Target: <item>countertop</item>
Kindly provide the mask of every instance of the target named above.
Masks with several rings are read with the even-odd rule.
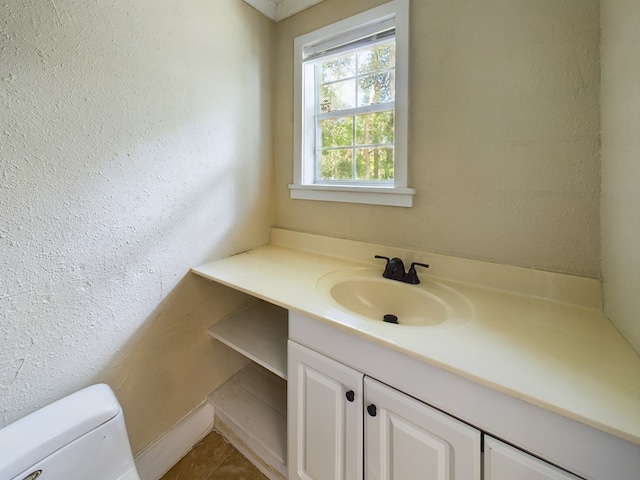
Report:
[[[324,242],[322,237],[276,231],[272,244],[194,268],[194,273],[288,309],[296,311],[501,392],[640,445],[640,357],[602,312],[594,281],[569,276],[494,265],[333,239]],[[385,255],[406,254],[414,261],[431,260],[432,268],[420,276],[453,289],[466,297],[473,307],[472,320],[454,328],[410,327],[374,322],[339,309],[318,292],[316,285],[322,277],[337,270],[350,268],[383,269],[383,263],[373,260],[372,251]],[[491,288],[468,281],[478,276],[483,271]],[[465,271],[465,261],[471,274],[462,274],[456,279],[438,274]],[[553,284],[555,294],[540,296],[547,283]],[[327,249],[336,249],[341,255],[327,255]],[[534,294],[526,294],[528,281]],[[437,261],[446,266],[434,269]],[[356,259],[343,258],[351,253]]]

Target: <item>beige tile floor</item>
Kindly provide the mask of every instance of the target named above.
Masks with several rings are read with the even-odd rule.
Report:
[[[213,431],[199,443],[167,473],[160,480],[269,480],[259,470],[244,457],[218,433]]]

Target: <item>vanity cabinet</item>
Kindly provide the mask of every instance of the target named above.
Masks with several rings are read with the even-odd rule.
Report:
[[[289,480],[359,479],[378,480],[430,479],[437,480],[476,480],[480,478],[481,432],[423,403],[355,370],[299,344],[289,341],[288,354],[289,375],[288,394],[289,447]]]
[[[288,438],[289,480],[353,480],[362,478],[363,434],[363,375],[357,371],[290,341],[288,345]]]
[[[489,436],[486,435],[484,443],[484,480],[491,480],[580,480],[580,478],[557,468],[537,458]]]
[[[369,377],[365,377],[365,479],[370,480],[402,480],[406,479],[461,480],[480,480],[481,432],[415,399]]]
[[[215,325],[210,335],[254,360],[209,397],[215,406],[216,428],[227,427],[227,437],[255,452],[256,462],[271,480],[291,478],[368,478],[370,446],[383,440],[369,441],[370,419],[365,413],[367,396],[371,395],[368,378],[375,379],[479,431],[487,441],[483,457],[483,476],[491,480],[528,479],[640,480],[640,426],[638,414],[640,360],[600,310],[600,285],[596,280],[439,256],[437,275],[473,305],[472,321],[454,328],[435,326],[423,329],[373,323],[335,307],[321,286],[322,280],[338,272],[371,267],[372,257],[388,247],[272,229],[272,244],[194,268],[192,272],[264,301]],[[358,382],[331,375],[324,365],[307,369],[308,385],[297,378],[298,372],[288,370],[287,339],[305,347],[357,374]],[[380,446],[376,458],[408,465],[409,448],[397,449],[395,440],[409,430],[428,444],[431,437],[417,433],[412,419],[408,430],[392,430],[393,451]],[[331,450],[305,451],[307,443],[321,439],[332,438]],[[309,406],[288,398],[287,381],[295,385],[292,395],[307,391]],[[426,254],[394,248],[394,255],[426,258]],[[405,412],[376,402],[377,411],[388,409],[406,420]],[[320,425],[320,434],[310,428],[311,420]],[[353,421],[349,406],[359,412]],[[351,390],[355,401],[344,400]],[[385,475],[384,468],[378,467],[376,475]],[[346,438],[355,435],[355,444]]]

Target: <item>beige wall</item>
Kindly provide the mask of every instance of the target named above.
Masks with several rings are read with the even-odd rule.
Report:
[[[205,328],[247,301],[246,297],[188,274],[191,266],[268,242],[272,215],[271,188],[271,60],[274,38],[274,24],[239,0],[115,0],[111,1],[57,0],[53,2],[7,0],[0,9],[0,427],[53,400],[92,383],[105,381],[112,385],[124,408],[133,448],[136,453],[190,411],[245,361],[208,337]]]
[[[640,30],[640,3],[636,0],[602,0],[602,44],[601,48],[602,68],[601,92],[602,126],[602,190],[601,211],[602,245],[602,265],[605,295],[605,311],[639,353],[640,351],[640,110],[640,44],[638,37]]]
[[[275,171],[276,227],[498,262],[596,277],[600,274],[599,201],[599,4],[597,0],[415,0],[411,1],[410,149],[410,185],[419,189],[412,209],[290,200],[287,186],[292,180],[292,47],[294,37],[379,4],[385,0],[328,0],[276,25],[275,111]]]
[[[239,0],[187,0],[87,2],[76,0],[39,2],[7,1],[0,20],[0,308],[0,427],[67,393],[95,382],[109,382],[123,404],[134,451],[138,452],[173,425],[242,364],[245,359],[207,338],[206,327],[250,300],[243,295],[187,274],[191,266],[265,243],[273,216],[271,200],[271,128],[274,124],[276,227],[592,276],[599,275],[599,193],[598,2],[594,0],[429,0],[412,0],[411,185],[420,190],[411,209],[290,200],[292,127],[292,39],[298,35],[386,1],[382,0],[330,0],[275,25]],[[640,282],[638,195],[639,141],[633,127],[638,125],[640,68],[636,36],[640,6],[632,0],[603,0],[602,171],[602,252],[607,312],[637,348],[640,343],[636,287]]]

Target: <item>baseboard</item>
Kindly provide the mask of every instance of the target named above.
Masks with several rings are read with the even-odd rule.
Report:
[[[284,480],[288,479],[286,467],[280,460],[271,455],[251,438],[239,427],[231,422],[228,426],[221,417],[216,417],[215,428],[236,450],[246,458],[265,476],[270,480]]]
[[[207,398],[215,407],[215,429],[241,453],[255,465],[270,480],[287,480],[287,438],[286,403],[287,393],[285,380],[255,363],[249,363]]]
[[[205,401],[189,413],[160,437],[147,447],[135,457],[136,466],[141,480],[158,480],[181,459],[203,438],[214,428],[214,406],[209,402]]]

